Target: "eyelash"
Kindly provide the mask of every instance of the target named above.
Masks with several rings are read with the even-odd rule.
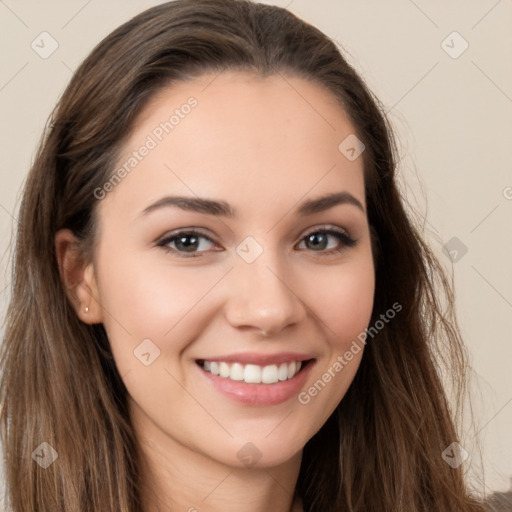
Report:
[[[180,238],[191,236],[204,238],[215,245],[215,241],[210,238],[210,237],[200,230],[194,229],[188,229],[175,232],[155,244],[168,253],[173,253],[179,257],[188,258],[201,256],[202,253],[208,251],[201,251],[194,253],[189,253],[168,247],[166,246],[169,244]],[[326,256],[342,252],[346,248],[351,248],[358,242],[348,234],[345,230],[330,228],[317,228],[309,232],[302,237],[299,243],[303,241],[308,237],[314,234],[321,234],[334,236],[341,242],[341,246],[334,249],[319,251],[314,251]]]

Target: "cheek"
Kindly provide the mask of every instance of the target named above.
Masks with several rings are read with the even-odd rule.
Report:
[[[344,350],[345,345],[349,344],[367,327],[370,320],[373,307],[375,284],[373,263],[367,259],[342,266],[335,272],[324,271],[315,275],[315,290],[311,296],[311,304],[322,323],[327,338],[330,342],[332,348],[338,350]]]
[[[316,407],[319,412],[316,420],[318,429],[343,398],[352,382],[359,367],[364,349],[364,333],[370,321],[373,308],[375,280],[372,260],[365,259],[338,269],[334,276],[332,272],[317,276],[315,284],[319,286],[316,290],[317,296],[312,299],[315,306],[314,310],[324,331],[326,343],[326,357],[319,361],[315,368],[308,387],[298,397],[301,404],[310,407]]]
[[[190,316],[194,315],[200,301],[219,278],[218,273],[205,274],[191,268],[163,266],[148,263],[146,258],[134,254],[122,255],[105,246],[100,260],[102,265],[98,268],[101,306],[103,311],[103,323],[107,332],[115,358],[121,373],[131,368],[134,363],[134,351],[144,339],[152,340],[161,351],[160,363],[164,360],[171,343],[173,353],[181,351],[180,340],[186,343],[187,337],[182,331],[186,326]]]

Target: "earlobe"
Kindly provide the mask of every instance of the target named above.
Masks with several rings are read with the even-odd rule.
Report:
[[[102,322],[102,310],[100,306],[98,290],[93,264],[85,262],[83,254],[76,238],[69,229],[64,229],[57,232],[55,239],[55,243],[56,253],[60,276],[66,294],[80,319],[85,323],[94,324]]]
[[[86,323],[92,324],[101,323],[103,320],[103,311],[100,304],[99,292],[96,281],[96,275],[93,263],[89,263],[86,268],[83,275],[83,279],[78,288],[79,295],[83,297],[82,308],[78,313],[81,320]]]

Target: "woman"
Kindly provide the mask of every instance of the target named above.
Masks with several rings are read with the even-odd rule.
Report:
[[[478,511],[484,509],[469,493],[463,477],[463,456],[439,372],[444,360],[453,374],[457,398],[464,390],[465,353],[452,310],[453,294],[441,267],[410,221],[396,187],[393,136],[376,99],[326,36],[284,9],[239,0],[183,0],[155,6],[120,27],[99,44],[80,67],[57,105],[26,184],[20,212],[12,297],[2,351],[1,414],[9,504],[15,512],[39,510],[208,511]]]

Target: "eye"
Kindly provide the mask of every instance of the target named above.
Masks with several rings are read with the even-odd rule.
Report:
[[[214,243],[208,236],[197,230],[183,230],[167,237],[158,242],[157,246],[162,247],[165,251],[173,253],[180,257],[195,257],[200,256],[195,252],[205,252],[197,249],[204,248],[205,243],[201,243],[201,240],[207,240],[206,245]],[[175,244],[175,248],[169,247],[171,244]]]
[[[156,244],[167,252],[171,252],[180,257],[195,257],[200,256],[202,252],[208,251],[208,246],[215,245],[211,238],[202,232],[196,229],[189,229],[176,232],[164,238]],[[352,247],[356,244],[356,240],[351,237],[346,230],[330,228],[315,229],[311,231],[302,238],[300,243],[305,243],[307,248],[315,252],[319,252],[326,255],[334,253],[339,253],[347,247]],[[329,238],[335,238],[339,244],[329,247]]]
[[[326,254],[339,253],[347,247],[352,247],[356,244],[356,240],[351,237],[345,230],[330,228],[325,228],[319,229],[317,228],[305,235],[301,241],[305,243],[307,247],[311,249],[315,252],[320,252]],[[339,245],[332,247],[328,247],[330,237],[337,239]]]

